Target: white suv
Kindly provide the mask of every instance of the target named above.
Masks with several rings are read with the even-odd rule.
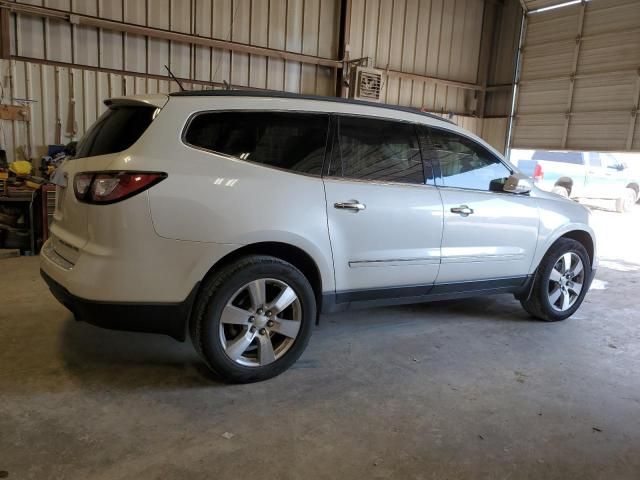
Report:
[[[105,327],[167,334],[183,342],[188,332],[209,367],[229,381],[248,382],[269,378],[287,369],[303,352],[320,312],[333,312],[350,307],[399,304],[501,293],[514,293],[528,313],[543,320],[561,320],[575,313],[587,291],[596,268],[595,240],[587,209],[559,196],[541,191],[482,140],[440,118],[403,108],[330,98],[259,92],[209,91],[108,99],[108,108],[77,145],[76,157],[64,162],[51,234],[40,255],[42,274],[55,296],[81,320]]]

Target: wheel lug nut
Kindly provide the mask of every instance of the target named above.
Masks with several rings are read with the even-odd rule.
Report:
[[[255,319],[254,315],[253,317],[252,315],[250,318],[249,316],[248,322],[250,323],[254,323]]]
[[[253,333],[256,331],[256,327],[254,326],[253,325],[250,329],[250,332]]]
[[[261,315],[263,314],[264,310],[261,308],[260,307],[257,311],[258,314]]]
[[[272,321],[268,321],[267,324],[268,327],[272,327],[274,324],[274,322]]]
[[[267,311],[266,314],[267,317],[269,317],[273,314],[272,313],[271,311]]]
[[[261,328],[259,332],[261,335],[265,335],[267,333],[266,329],[262,328],[262,330]]]

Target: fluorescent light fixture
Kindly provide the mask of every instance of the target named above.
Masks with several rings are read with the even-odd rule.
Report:
[[[567,7],[573,5],[578,4],[589,1],[590,0],[572,0],[566,2],[537,9],[526,12],[529,14],[541,13],[547,11],[554,10],[560,8]]]

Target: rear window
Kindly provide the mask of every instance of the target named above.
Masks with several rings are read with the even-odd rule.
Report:
[[[157,107],[135,106],[111,107],[105,112],[98,119],[77,144],[75,158],[95,156],[116,153],[127,149],[136,142],[152,122]]]
[[[564,163],[579,164],[579,165],[583,164],[582,153],[578,152],[564,152],[542,151],[535,151],[532,157],[532,160],[539,160],[559,162]]]
[[[307,174],[321,175],[327,141],[329,116],[325,114],[288,112],[210,112],[199,114],[190,122],[184,137],[186,143],[193,146],[236,157],[240,159]]]

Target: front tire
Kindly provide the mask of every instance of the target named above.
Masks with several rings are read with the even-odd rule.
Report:
[[[235,383],[247,383],[265,380],[278,375],[290,367],[300,356],[308,344],[316,316],[316,304],[314,292],[308,280],[298,269],[289,263],[271,256],[251,255],[240,259],[223,268],[205,281],[198,296],[190,324],[191,338],[196,349],[210,369],[227,381]]]
[[[591,276],[591,267],[588,254],[582,244],[572,239],[560,238],[548,251],[543,258],[538,268],[530,296],[526,299],[520,300],[522,307],[532,316],[545,321],[559,321],[570,317],[580,306],[588,289]]]

